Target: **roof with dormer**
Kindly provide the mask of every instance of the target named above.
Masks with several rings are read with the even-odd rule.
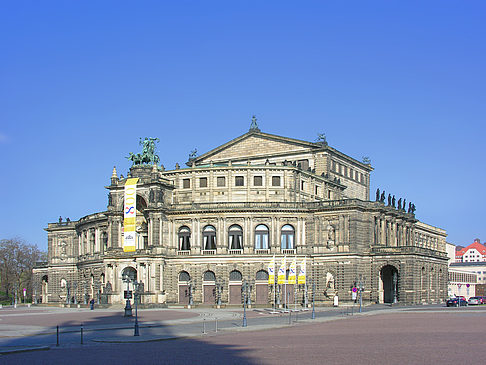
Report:
[[[475,242],[466,247],[463,247],[456,251],[456,257],[462,257],[467,252],[472,249],[474,249],[478,251],[481,255],[486,255],[486,246],[478,242]]]

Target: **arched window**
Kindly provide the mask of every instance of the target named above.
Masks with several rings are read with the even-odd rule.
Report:
[[[178,244],[179,250],[190,250],[190,239],[191,233],[190,229],[186,226],[181,226],[178,233],[178,238],[179,242]]]
[[[290,225],[284,225],[281,230],[281,248],[284,249],[293,249],[294,247],[294,237],[295,233],[294,228]]]
[[[264,270],[259,270],[256,274],[256,281],[267,281],[268,279],[268,272]]]
[[[233,270],[232,272],[231,270],[229,277],[229,281],[242,281],[242,276],[241,272],[237,270]]]
[[[127,280],[128,278],[131,282],[135,282],[133,281],[137,280],[137,270],[132,267],[126,267],[122,272],[122,280]]]
[[[255,229],[255,249],[268,249],[268,233],[269,231],[267,226],[265,225],[258,225]]]
[[[210,271],[206,271],[203,276],[203,281],[210,281],[214,282],[216,280],[214,272]]]
[[[189,273],[188,273],[185,271],[181,271],[179,274],[179,282],[186,282],[190,281],[190,277]]]
[[[210,225],[204,227],[203,232],[203,244],[204,250],[215,250],[216,248],[216,231],[215,227],[214,227]]]
[[[228,235],[229,245],[229,249],[242,249],[242,240],[243,234],[241,226],[237,225],[233,225],[229,227]]]

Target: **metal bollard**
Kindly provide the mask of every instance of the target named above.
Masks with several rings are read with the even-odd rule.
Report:
[[[83,324],[81,324],[80,333],[80,344],[83,345]]]
[[[56,331],[57,335],[56,346],[59,346],[59,326],[56,326]]]
[[[289,309],[289,324],[290,326],[292,322],[291,321],[291,312]]]
[[[205,334],[206,333],[205,326],[206,319],[203,319],[203,329],[202,333]]]
[[[215,332],[218,332],[218,320],[219,319],[215,318]]]

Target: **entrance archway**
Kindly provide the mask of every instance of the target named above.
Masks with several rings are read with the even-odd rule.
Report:
[[[134,288],[133,286],[133,282],[137,280],[137,270],[134,268],[129,266],[122,270],[122,285],[120,285],[120,288],[122,288],[123,296],[122,298],[127,299],[127,297],[130,297],[129,292],[133,292]],[[131,297],[133,298],[133,294]],[[126,283],[128,282],[129,284]]]
[[[230,304],[234,304],[241,305],[242,301],[242,276],[241,272],[237,270],[234,270],[230,272],[229,277],[229,302]]]
[[[204,273],[203,278],[203,304],[214,305],[216,300],[216,297],[215,293],[216,289],[215,284],[216,278],[214,272],[208,270]]]
[[[268,272],[264,270],[259,270],[256,274],[255,280],[256,294],[256,304],[268,304],[269,299],[268,286]]]
[[[191,292],[192,288],[191,289],[190,284],[191,278],[189,273],[185,271],[181,271],[179,274],[178,284],[179,294],[179,303],[182,304],[186,305],[190,304],[190,298],[192,294]]]
[[[398,302],[399,295],[398,288],[399,277],[398,270],[394,266],[390,265],[385,265],[380,271],[381,287],[383,295],[383,303],[394,303]]]

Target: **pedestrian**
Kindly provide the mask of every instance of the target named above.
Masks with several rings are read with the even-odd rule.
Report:
[[[94,310],[94,306],[95,302],[94,299],[91,299],[89,303],[90,303],[90,310]]]

